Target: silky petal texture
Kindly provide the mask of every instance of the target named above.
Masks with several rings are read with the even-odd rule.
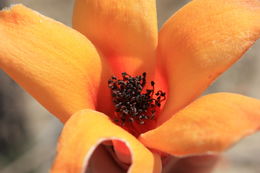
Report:
[[[159,34],[158,53],[161,60],[165,68],[165,74],[167,75],[169,88],[168,100],[165,106],[165,110],[159,117],[159,124],[161,124],[171,117],[174,113],[187,105],[203,92],[212,82],[218,76],[222,73],[243,55],[248,48],[260,37],[260,0],[254,0],[193,0],[170,18],[162,28]]]
[[[216,94],[208,95],[200,98],[182,110],[177,113],[166,122],[157,128],[141,135],[139,138],[142,143],[148,147],[177,156],[181,156],[202,154],[214,152],[220,152],[226,149],[235,143],[243,137],[252,133],[260,129],[260,101],[256,99],[240,95],[228,93],[218,93]]]
[[[119,140],[126,143],[130,150],[132,154],[132,164],[127,172],[132,173],[137,173],[141,172],[146,173],[157,173],[161,172],[161,161],[159,155],[151,153],[148,149],[144,146],[133,136],[118,126],[111,122],[109,118],[102,113],[91,110],[82,110],[71,117],[66,123],[61,136],[58,147],[58,152],[52,171],[54,173],[67,172],[71,172],[75,173],[79,172],[83,172],[93,151],[101,142],[109,140]]]
[[[123,72],[133,75],[144,72],[145,71],[151,73],[155,64],[155,53],[157,45],[157,36],[158,38],[156,7],[156,0],[130,0],[126,1],[122,0],[76,0],[74,11],[73,23],[73,27],[82,33],[93,42],[106,57],[111,66],[111,68],[114,72],[117,75]]]
[[[16,5],[0,12],[0,68],[10,75],[11,77],[34,97],[53,114],[57,116],[60,120],[64,122],[75,112],[85,108],[95,108],[96,100],[102,73],[102,61],[93,45],[82,35],[76,31],[67,27],[62,24],[44,16],[28,8],[21,5]]]

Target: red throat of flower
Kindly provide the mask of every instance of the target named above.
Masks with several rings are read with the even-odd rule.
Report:
[[[108,87],[111,89],[112,99],[115,109],[114,115],[111,118],[113,121],[131,133],[136,136],[149,130],[154,128],[156,124],[157,115],[160,110],[161,104],[166,98],[166,93],[160,90],[155,93],[155,82],[153,81],[150,82],[151,88],[147,90],[146,83],[146,74],[145,72],[141,75],[133,77],[123,71],[122,75],[122,79],[118,79],[117,77],[113,76],[108,81]]]

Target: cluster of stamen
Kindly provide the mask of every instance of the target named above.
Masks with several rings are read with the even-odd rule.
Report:
[[[160,109],[162,100],[163,102],[166,98],[166,93],[160,90],[155,93],[154,88],[155,90],[155,81],[150,81],[151,89],[144,89],[147,82],[146,79],[146,74],[145,72],[141,75],[133,77],[128,74],[124,72],[122,75],[122,79],[118,79],[117,77],[113,76],[108,81],[108,87],[112,90],[112,95],[113,103],[115,107],[115,114],[113,120],[123,126],[127,123],[137,123],[140,125],[144,125],[148,121],[155,120],[156,116],[156,112]]]

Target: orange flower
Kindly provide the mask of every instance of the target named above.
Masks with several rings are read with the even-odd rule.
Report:
[[[73,25],[78,32],[21,5],[16,5],[9,9],[0,12],[0,67],[44,106],[65,124],[59,143],[57,156],[52,172],[82,172],[89,163],[89,159],[98,145],[108,140],[112,140],[118,159],[123,162],[132,163],[128,172],[136,173],[143,172],[161,172],[161,153],[180,157],[210,153],[218,153],[226,149],[243,137],[254,132],[260,128],[260,101],[252,98],[230,93],[220,93],[208,95],[195,100],[208,86],[215,79],[238,59],[260,36],[260,0],[194,0],[180,10],[167,21],[158,34],[157,27],[155,0],[133,0],[129,1],[111,0],[76,0],[75,7]],[[114,112],[111,95],[106,83],[113,73],[117,76],[124,71],[133,76],[147,71],[148,80],[154,80],[157,87],[167,92],[167,101],[161,113],[156,115],[156,127],[135,137],[109,119]],[[94,162],[102,162],[102,160],[94,160]]]

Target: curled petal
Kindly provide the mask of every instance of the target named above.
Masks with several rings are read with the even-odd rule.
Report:
[[[260,0],[193,0],[168,20],[159,33],[159,46],[158,50],[160,59],[164,65],[168,79],[169,87],[169,93],[168,100],[165,107],[165,110],[158,120],[160,124],[164,122],[177,111],[184,107],[198,96],[222,73],[243,55],[248,48],[260,37]]]
[[[148,147],[155,149],[177,156],[196,155],[200,154],[221,152],[237,142],[243,137],[253,133],[260,129],[260,101],[256,99],[235,94],[225,93],[218,93],[216,94],[208,95],[198,99],[182,110],[178,112],[163,124],[155,129],[142,134],[139,139],[142,143]]]
[[[156,4],[156,0],[127,0],[129,1],[121,0],[76,0],[73,19],[73,27],[82,33],[94,43],[101,51],[105,55],[113,70],[117,74],[125,71],[131,75],[136,74],[137,71],[142,73],[143,71],[150,72],[155,62],[155,52],[157,45],[157,27]]]
[[[133,136],[121,128],[111,122],[107,116],[101,113],[95,111],[89,110],[83,110],[73,115],[65,125],[60,140],[58,148],[58,153],[53,167],[52,172],[58,173],[63,172],[71,172],[75,173],[79,172],[83,172],[88,165],[89,159],[97,145],[104,141],[111,140],[118,140],[125,143],[129,148],[131,152],[132,156],[132,163],[128,171],[130,173],[137,173],[141,172],[154,173],[159,173],[161,170],[161,162],[160,157],[156,154],[154,154],[147,149]]]
[[[62,24],[44,16],[22,5],[15,5],[9,9],[1,10],[0,15],[0,68],[8,74],[52,113],[57,116],[60,120],[64,122],[75,112],[84,108],[95,108],[97,95],[102,74],[102,62],[94,46],[82,35],[76,31]]]

